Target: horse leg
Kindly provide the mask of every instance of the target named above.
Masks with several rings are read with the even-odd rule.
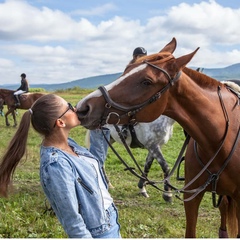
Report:
[[[148,174],[154,159],[151,153],[149,151],[148,153],[144,167],[143,175],[142,175],[143,177],[147,177]],[[146,187],[146,181],[142,179],[140,179],[138,185],[138,186],[140,190],[140,194],[144,196],[145,197],[149,197],[149,195],[148,194],[145,185]]]
[[[10,124],[8,120],[8,115],[11,114],[12,114],[14,122],[14,125],[12,126],[16,127],[17,126],[17,122],[15,113],[15,109],[10,107],[5,115],[5,118],[6,126],[10,126]]]
[[[234,200],[232,197],[228,196],[223,196],[223,198],[219,206],[219,208],[221,216],[221,224],[219,230],[219,238],[228,238],[228,236],[231,238],[240,238],[240,199],[240,195],[236,194]]]
[[[219,230],[219,238],[228,238],[227,225],[227,220],[228,204],[228,200],[226,196],[223,196],[223,197],[219,206],[219,209],[221,217],[221,224]]]
[[[240,202],[239,198],[236,204],[235,202],[235,210],[237,221],[236,220],[237,229],[235,229],[237,232],[237,236],[235,235],[237,238],[240,238]],[[228,223],[229,226],[231,223]],[[233,233],[233,230],[232,231]]]
[[[8,115],[10,114],[10,108],[5,115],[5,120],[6,126],[10,126],[8,119]]]
[[[17,123],[15,111],[13,108],[12,114],[14,122],[14,125],[12,126],[16,127],[17,125]]]
[[[229,237],[234,238],[240,238],[240,192],[237,191],[234,195],[234,199],[228,196],[227,195],[228,201],[228,215],[227,222]]]
[[[198,214],[198,212],[201,200],[202,200],[204,193],[201,193],[196,196],[196,197],[189,201],[184,201],[184,205],[186,218],[186,224],[185,237],[188,238],[196,238],[196,229]],[[184,199],[186,199],[192,195],[184,194]]]
[[[166,178],[168,175],[170,170],[168,165],[163,155],[159,146],[159,145],[155,144],[157,145],[152,145],[150,150],[149,148],[149,150],[153,156],[158,162],[161,167],[164,174],[164,178]],[[165,182],[164,185],[164,191],[162,196],[165,201],[171,203],[172,201],[172,194],[171,189]]]
[[[237,193],[233,195],[234,199],[232,197],[228,196],[223,196],[223,198],[219,207],[219,208],[221,215],[221,225],[219,231],[219,238],[227,238],[228,236],[231,238],[240,238],[240,195]]]
[[[0,102],[0,115],[3,116],[4,116],[3,108],[3,104],[2,107]]]

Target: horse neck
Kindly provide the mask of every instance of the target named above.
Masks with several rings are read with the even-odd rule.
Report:
[[[188,76],[194,73],[187,75],[184,71],[181,77],[178,82],[174,85],[170,91],[170,100],[167,108],[164,114],[176,120],[197,142],[203,145],[210,144],[218,144],[218,138],[220,142],[224,134],[226,123],[226,119],[222,108],[220,103],[220,99],[218,93],[218,86],[223,84],[208,78],[201,75],[192,76]]]

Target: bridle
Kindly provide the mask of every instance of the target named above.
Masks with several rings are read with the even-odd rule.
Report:
[[[213,204],[216,208],[219,205],[221,197],[219,199],[218,204],[215,203],[215,199],[217,183],[219,177],[229,162],[240,138],[240,129],[238,129],[238,132],[231,150],[228,156],[225,160],[223,165],[217,173],[211,173],[208,169],[209,165],[213,162],[216,156],[222,148],[224,143],[226,139],[227,134],[229,125],[229,121],[227,112],[224,105],[220,91],[221,88],[219,86],[218,91],[219,97],[224,114],[226,121],[226,126],[224,136],[222,141],[217,151],[214,155],[208,162],[204,167],[203,163],[202,170],[186,185],[182,189],[178,189],[169,184],[169,179],[178,165],[179,161],[176,162],[175,165],[169,175],[163,181],[176,191],[177,195],[175,196],[179,198],[181,197],[177,196],[180,193],[192,193],[192,196],[187,199],[182,200],[185,201],[189,201],[205,189],[208,185],[212,183]],[[131,107],[126,107],[117,103],[112,100],[104,86],[99,87],[99,89],[102,93],[107,103],[106,103],[105,107],[109,109],[110,108],[114,108],[126,112],[121,115],[115,112],[110,112],[106,119],[106,124],[113,113],[118,119],[116,126],[120,121],[123,116],[128,116],[130,119],[130,121],[134,119],[134,115],[143,108],[159,99],[179,78],[181,74],[181,71],[178,72],[174,78],[171,78],[167,71],[162,68],[150,63],[145,60],[145,63],[159,70],[165,74],[168,79],[168,83],[160,90],[154,95],[150,98],[142,103]],[[204,184],[198,188],[190,190],[186,189],[204,172],[207,171],[210,176],[209,177],[205,184]],[[146,177],[140,176],[135,173],[134,169],[127,166],[127,170],[129,170],[135,175],[146,180],[153,186],[157,188],[153,182],[148,180]],[[189,141],[189,137],[187,137],[181,152],[178,159],[180,159]],[[199,162],[201,163],[200,159],[197,152],[197,144],[194,140],[194,151]]]
[[[134,117],[136,114],[138,112],[145,107],[159,99],[162,95],[164,93],[180,78],[181,72],[180,70],[172,79],[171,77],[167,71],[160,67],[150,63],[151,62],[144,61],[146,64],[161,71],[162,72],[166,75],[168,79],[168,83],[160,90],[147,100],[140,104],[135,105],[130,107],[127,107],[113,101],[108,92],[104,86],[100,86],[98,89],[100,90],[104,97],[107,103],[105,104],[105,108],[108,109],[113,108],[125,112],[121,115],[117,114],[119,113],[114,112],[110,112],[107,116],[105,121],[104,122],[104,117],[101,121],[101,125],[108,123],[111,116],[114,116],[118,118],[117,122],[114,124],[119,124],[120,120],[124,117],[129,117],[129,122],[132,123],[136,121]]]

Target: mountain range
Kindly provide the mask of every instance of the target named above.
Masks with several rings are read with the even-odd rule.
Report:
[[[83,89],[95,89],[98,87],[102,85],[106,85],[117,79],[121,74],[122,73],[115,73],[113,74],[102,75],[91,77],[85,78],[67,82],[66,83],[52,84],[31,84],[30,82],[30,88],[42,88],[48,91],[54,91],[62,89],[66,89],[75,87],[79,87]],[[205,74],[221,81],[226,80],[235,80],[239,85],[240,81],[240,63],[238,63],[222,68],[200,68],[200,71]],[[0,88],[10,89],[14,90],[18,88],[20,86],[18,85],[12,85],[6,84],[4,85],[0,85]],[[190,67],[190,68],[194,69],[198,69],[195,67]]]

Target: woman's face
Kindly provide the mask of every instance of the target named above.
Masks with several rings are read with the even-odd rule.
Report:
[[[64,100],[65,99],[60,98],[61,103],[62,101],[61,108],[59,111],[60,115],[59,116],[56,120],[54,128],[59,122],[57,121],[61,121],[62,124],[66,127],[70,128],[70,129],[79,125],[80,125],[81,122],[79,120],[76,113],[76,108],[71,105],[71,104]]]

